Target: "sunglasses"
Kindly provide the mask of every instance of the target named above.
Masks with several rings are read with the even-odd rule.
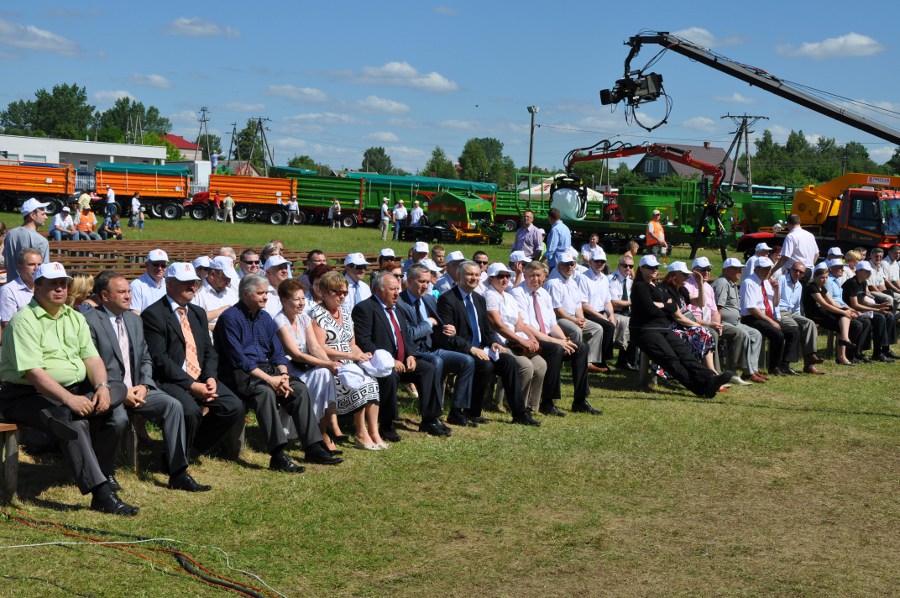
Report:
[[[800,269],[792,268],[791,271],[792,272],[799,274],[804,274],[805,271]]]
[[[573,267],[575,264],[575,262],[560,262],[560,265],[564,267]]]
[[[642,266],[642,268],[646,268],[652,270],[658,270],[659,268],[659,266],[652,266],[644,265],[646,266]]]
[[[347,289],[336,289],[338,290],[331,289],[330,292],[335,295],[341,295],[346,296],[348,292]]]
[[[164,268],[167,266],[167,262],[150,262],[150,266],[157,268]]]
[[[487,265],[490,262],[486,261],[479,261],[475,260],[475,263],[481,266]]]
[[[501,274],[497,274],[494,276],[495,278],[506,279],[510,278],[510,275],[507,273],[499,273]]]
[[[706,268],[699,268],[697,269],[698,271],[708,273],[712,271],[712,268],[710,267]]]
[[[243,260],[242,258],[241,262],[245,264],[252,265],[258,265],[261,263],[260,260]]]
[[[620,267],[628,269],[633,269],[635,265],[631,264],[620,264]]]
[[[365,270],[369,267],[366,265],[357,265],[353,264],[355,265],[350,265],[350,268],[357,270]]]

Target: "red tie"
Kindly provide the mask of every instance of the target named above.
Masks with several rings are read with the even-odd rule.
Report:
[[[389,318],[393,327],[396,338],[397,350],[397,360],[403,363],[405,360],[405,348],[401,331],[399,325],[392,308],[385,308],[389,316]]]
[[[538,298],[537,291],[533,291],[533,303],[534,309],[539,327],[541,333],[546,334],[547,332],[540,307]]]
[[[774,319],[774,316],[771,304],[770,304],[765,287],[765,281],[762,281],[761,289],[764,303],[765,307],[765,314],[769,319]]]

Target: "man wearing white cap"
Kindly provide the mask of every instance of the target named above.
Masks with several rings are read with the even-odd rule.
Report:
[[[343,304],[346,309],[351,312],[354,306],[372,296],[371,287],[362,280],[368,268],[369,264],[362,253],[352,253],[347,255],[344,261],[345,267],[345,272],[344,276],[347,281],[348,287],[348,291]]]
[[[382,236],[382,240],[386,241],[390,227],[391,215],[389,204],[389,198],[385,197],[384,196],[380,210],[380,223],[379,228]]]
[[[759,360],[761,353],[763,339],[759,331],[742,323],[740,317],[740,293],[739,288],[743,266],[738,258],[727,258],[723,264],[722,275],[710,284],[715,296],[715,302],[723,329],[722,334],[728,348],[726,368],[730,370],[743,370],[742,380],[759,383],[765,383],[768,377],[759,372]]]
[[[211,259],[207,256],[201,256],[193,260],[192,264],[201,282],[205,281],[209,271]]]
[[[408,212],[402,199],[399,199],[396,203],[392,213],[392,219],[394,224],[393,237],[394,242],[398,240],[400,231],[406,224]]]
[[[869,253],[869,262],[872,268],[871,276],[867,282],[868,288],[868,292],[878,304],[886,304],[890,306],[892,312],[896,315],[900,308],[900,294],[895,294],[895,285],[889,282],[883,271],[884,250],[879,247],[874,247]]]
[[[751,276],[755,271],[756,263],[760,257],[769,257],[773,250],[774,249],[764,242],[756,244],[754,255],[749,258],[744,266],[742,274],[743,279],[745,280]]]
[[[282,311],[282,307],[281,300],[278,294],[278,286],[284,281],[290,279],[290,262],[279,254],[274,254],[267,259],[263,267],[265,272],[265,276],[269,283],[268,290],[268,299],[264,310],[273,318]]]
[[[519,250],[510,252],[508,263],[509,268],[512,272],[512,279],[510,282],[510,288],[513,288],[519,284],[521,284],[524,278],[524,271],[525,265],[531,261],[526,255],[524,251]]]
[[[769,340],[769,359],[768,370],[771,375],[800,375],[790,367],[789,357],[796,353],[799,340],[798,330],[781,326],[778,320],[776,287],[771,284],[770,277],[773,264],[768,257],[758,255],[753,274],[742,282],[740,287],[741,313],[741,322],[757,330]]]
[[[804,361],[804,373],[821,375],[825,373],[814,366],[823,361],[816,352],[818,334],[815,322],[801,314],[804,287],[802,280],[805,275],[805,265],[800,260],[795,260],[787,272],[778,277],[778,285],[779,297],[778,308],[782,328],[794,327],[798,332],[798,345]],[[798,360],[800,355],[791,354],[787,359],[792,362]]]
[[[618,261],[617,268],[608,277],[610,297],[615,316],[615,322],[614,343],[621,347],[616,364],[616,368],[634,371],[638,370],[636,345],[630,342],[630,329],[631,291],[633,283],[634,265],[634,254],[623,254]]]
[[[163,297],[146,308],[141,314],[148,351],[152,359],[153,369],[152,377],[160,389],[180,402],[184,413],[186,445],[202,454],[212,452],[244,416],[244,406],[235,394],[218,380],[219,359],[208,333],[208,323],[203,309],[190,303],[194,296],[198,279],[191,263],[175,262],[165,270],[165,292]]]
[[[49,244],[47,239],[36,231],[45,223],[48,217],[45,208],[50,204],[40,202],[33,197],[24,202],[20,210],[23,217],[23,224],[9,230],[4,241],[4,260],[8,267],[16,263],[16,259],[22,249],[33,247],[39,250],[44,263],[49,262]]]
[[[452,287],[456,285],[456,281],[458,272],[458,266],[466,259],[464,255],[461,251],[454,251],[449,254],[446,259],[446,270],[444,275],[434,284],[434,288],[440,295],[449,291]]]
[[[429,248],[427,243],[423,241],[419,241],[414,244],[412,249],[413,253],[411,257],[401,263],[404,275],[411,265],[419,263],[429,255]]]
[[[211,260],[207,277],[201,284],[200,288],[196,291],[191,303],[200,307],[205,311],[208,320],[209,330],[213,329],[219,315],[238,302],[237,286],[239,281],[231,259],[226,256],[218,256]]]
[[[585,318],[599,325],[603,329],[602,338],[602,357],[605,365],[613,356],[613,345],[617,324],[609,288],[609,280],[605,272],[607,263],[607,257],[604,250],[599,246],[589,252],[588,261],[589,269],[582,273],[574,276],[584,298],[582,305]]]
[[[63,240],[77,240],[78,238],[71,215],[71,210],[68,206],[64,206],[61,211],[56,214],[51,221],[50,230],[51,239],[58,241]]]
[[[896,321],[891,312],[891,306],[887,304],[876,304],[868,300],[867,283],[871,276],[873,268],[869,261],[860,261],[856,267],[854,276],[846,281],[842,287],[842,294],[844,302],[852,309],[862,314],[871,314],[873,351],[871,360],[892,363],[898,357],[890,350],[890,345],[897,341]]]
[[[410,226],[416,227],[421,225],[421,220],[424,215],[424,210],[420,207],[420,203],[417,199],[413,203],[413,207],[409,214]]]
[[[557,323],[570,339],[587,344],[589,352],[588,361],[588,371],[593,373],[606,372],[608,368],[603,361],[603,328],[598,324],[584,317],[583,306],[585,299],[574,277],[575,267],[579,258],[578,253],[570,249],[561,253],[556,267],[551,272],[544,286],[550,294],[557,319]]]
[[[166,292],[164,278],[165,271],[168,264],[168,255],[161,249],[153,249],[148,253],[145,263],[145,274],[131,282],[132,310],[139,314],[150,305],[154,303],[164,296]]]
[[[105,215],[107,218],[111,218],[113,214],[117,213],[116,196],[115,192],[110,185],[106,185],[106,208]]]
[[[791,214],[787,222],[790,228],[782,246],[782,253],[774,267],[775,271],[783,267],[789,270],[795,261],[801,261],[805,267],[804,278],[801,283],[806,284],[809,280],[819,255],[818,245],[813,234],[802,228],[800,218],[797,214]]]
[[[35,272],[34,300],[13,318],[4,333],[0,373],[3,384],[0,394],[0,409],[8,421],[27,425],[48,433],[58,440],[82,494],[93,493],[91,508],[101,512],[120,515],[135,515],[140,510],[119,500],[109,478],[114,474],[115,460],[124,421],[115,419],[114,411],[121,408],[127,392],[123,383],[109,380],[104,364],[91,340],[89,328],[83,316],[66,305],[68,277],[61,263],[43,263]]]
[[[378,261],[378,269],[381,270],[385,263],[389,262],[398,261],[395,254],[394,250],[391,248],[382,248],[379,254]]]

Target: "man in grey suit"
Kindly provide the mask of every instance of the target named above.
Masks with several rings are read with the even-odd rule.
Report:
[[[152,378],[152,362],[144,337],[142,319],[130,310],[131,298],[129,283],[120,273],[108,270],[97,276],[93,292],[100,302],[100,307],[85,314],[93,342],[107,370],[110,380],[122,381],[128,389],[124,404],[127,409],[161,425],[165,447],[163,462],[170,476],[168,488],[200,493],[212,487],[197,483],[188,472],[188,464],[184,412],[180,402],[157,388]],[[120,418],[126,417],[122,410],[117,410]]]

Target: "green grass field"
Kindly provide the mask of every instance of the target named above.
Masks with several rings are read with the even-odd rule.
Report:
[[[335,468],[311,466],[299,477],[271,473],[254,425],[240,463],[207,458],[191,469],[198,481],[215,485],[211,493],[193,495],[168,491],[158,465],[159,440],[142,452],[142,476],[120,470],[126,500],[143,508],[136,518],[107,517],[88,510],[59,459],[23,455],[20,476],[22,495],[3,511],[113,533],[108,539],[123,540],[122,534],[169,539],[203,566],[256,587],[263,586],[235,569],[253,572],[286,596],[571,596],[575,595],[682,596],[896,596],[899,583],[898,478],[900,474],[898,364],[871,364],[848,369],[825,363],[826,376],[774,379],[766,384],[731,389],[708,402],[677,388],[638,393],[634,377],[616,373],[591,378],[592,403],[606,412],[598,418],[579,414],[543,420],[539,430],[510,425],[505,414],[489,413],[490,424],[439,439],[401,429],[404,441],[378,454],[347,449],[345,463]],[[169,554],[150,552],[150,544],[131,547],[152,560],[106,546],[77,544],[11,548],[15,545],[78,541],[51,527],[30,527],[5,518],[0,526],[0,596],[211,596],[223,593],[182,574]],[[324,228],[150,221],[142,236],[258,246],[277,236],[292,250],[376,251],[382,246],[377,229],[331,230]],[[403,399],[408,429],[419,423],[410,400]],[[508,243],[485,249],[493,259],[506,259]],[[564,371],[564,408],[571,403],[571,385]],[[408,248],[392,242],[398,254]]]

